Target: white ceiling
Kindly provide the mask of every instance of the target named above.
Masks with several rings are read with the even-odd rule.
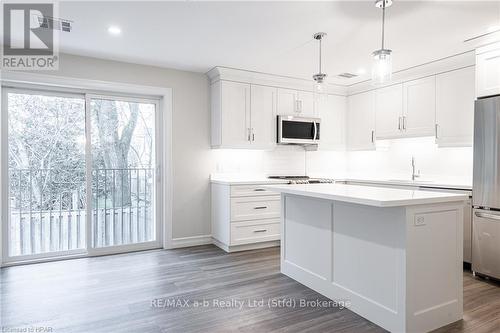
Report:
[[[324,31],[329,34],[324,41],[324,71],[329,74],[329,83],[352,84],[354,80],[338,80],[333,77],[340,72],[356,72],[360,67],[370,71],[371,52],[380,47],[380,35],[381,11],[373,6],[373,1],[318,2],[133,2],[128,1],[112,2],[60,2],[60,17],[74,21],[73,32],[63,33],[61,39],[61,52],[202,72],[206,72],[214,66],[223,66],[305,78],[310,78],[317,70],[317,42],[312,39],[313,32]],[[473,47],[463,40],[486,32],[489,26],[500,25],[500,1],[394,1],[394,5],[387,10],[386,37],[386,47],[393,49],[394,71],[469,50]],[[112,36],[107,33],[108,25],[119,25],[122,30],[121,36]]]

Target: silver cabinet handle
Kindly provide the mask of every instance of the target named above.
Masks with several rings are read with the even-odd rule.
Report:
[[[266,189],[259,188],[255,188],[257,189],[254,189],[254,191],[266,191]]]
[[[402,118],[402,122],[403,130],[406,130],[406,116],[403,116]]]
[[[374,136],[375,132],[373,129],[371,132],[371,142],[374,143]]]
[[[247,141],[251,141],[251,132],[250,128],[247,128],[248,133],[247,140]]]
[[[398,117],[398,130],[401,130],[401,117]]]
[[[266,206],[257,206],[259,207],[254,207],[254,209],[257,209],[255,210],[260,209],[265,209],[268,207]]]
[[[476,210],[475,214],[477,217],[491,219],[496,220],[500,220],[500,215],[489,214],[487,213],[477,212]]]
[[[267,232],[266,231],[268,230],[266,229],[258,229],[253,231],[255,233]]]
[[[255,141],[255,137],[254,128],[251,129],[252,133],[252,141]]]
[[[439,124],[436,123],[435,126],[435,138],[438,139],[439,138],[438,135],[438,130]]]

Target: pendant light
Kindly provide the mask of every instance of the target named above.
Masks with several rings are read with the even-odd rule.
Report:
[[[322,68],[322,55],[321,51],[322,44],[322,40],[327,34],[324,32],[318,32],[313,35],[314,39],[319,41],[319,71],[318,73],[313,75],[313,78],[315,82],[313,86],[313,91],[316,98],[323,96],[326,92],[326,84],[325,80],[327,76],[327,74],[321,72]]]
[[[392,5],[392,0],[378,0],[374,3],[376,7],[382,9],[382,38],[381,49],[376,50],[372,53],[373,57],[372,78],[372,84],[377,85],[385,83],[391,80],[392,74],[392,55],[391,57],[392,50],[384,48],[385,26],[385,9]]]

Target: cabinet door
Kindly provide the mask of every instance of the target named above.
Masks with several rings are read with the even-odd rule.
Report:
[[[222,121],[222,145],[228,147],[242,147],[250,145],[250,85],[246,84],[224,81],[221,84],[221,99]]]
[[[288,89],[284,89],[278,88],[277,91],[277,115],[297,115],[297,91]]]
[[[320,140],[319,149],[324,150],[341,150],[345,149],[345,134],[346,120],[347,98],[343,96],[328,95],[318,100],[319,112],[319,117],[321,118],[320,131]]]
[[[403,127],[404,135],[409,137],[426,136],[434,135],[435,131],[435,110],[436,106],[435,91],[435,77],[433,76],[404,83],[403,88],[404,95],[403,98]]]
[[[311,92],[307,92],[301,91],[297,93],[298,105],[298,115],[304,117],[316,117],[314,98],[313,93]]]
[[[491,51],[477,55],[476,59],[477,73],[477,97],[491,96],[493,95],[500,94],[500,49]]]
[[[403,87],[401,83],[396,85],[379,89],[374,92],[376,121],[376,134],[377,138],[387,139],[400,137],[402,133],[403,95]]]
[[[251,114],[252,142],[253,148],[270,148],[275,145],[277,140],[276,135],[277,120],[276,113],[276,97],[277,89],[271,87],[252,85],[251,88]]]
[[[441,74],[436,76],[436,141],[439,146],[472,146],[473,136],[474,107],[475,93],[475,87],[474,83],[475,73],[474,66]]]
[[[375,116],[373,104],[373,91],[367,92],[349,96],[348,101],[347,124],[347,144],[349,150],[371,150],[375,149]]]

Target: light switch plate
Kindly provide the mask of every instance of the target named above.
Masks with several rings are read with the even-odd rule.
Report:
[[[422,226],[426,224],[425,221],[425,217],[423,216],[417,216],[419,215],[415,216],[415,220],[414,222],[415,226]]]

